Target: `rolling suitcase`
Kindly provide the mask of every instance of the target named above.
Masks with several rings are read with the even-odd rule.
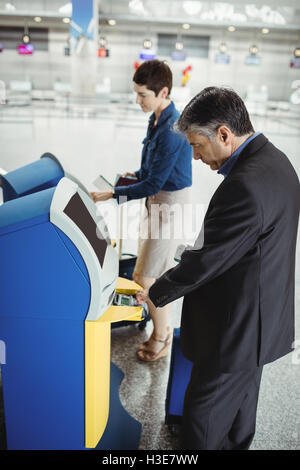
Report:
[[[173,435],[178,435],[182,418],[185,392],[190,379],[191,372],[193,365],[193,363],[184,357],[180,345],[180,328],[175,328],[173,334],[173,338],[171,356],[169,375],[165,407],[165,424],[167,424],[170,431]]]

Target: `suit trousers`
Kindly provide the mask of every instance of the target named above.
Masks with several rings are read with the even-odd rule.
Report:
[[[191,377],[185,396],[181,433],[181,449],[216,450],[245,450],[249,449],[255,433],[257,403],[262,372],[262,367],[250,370],[226,373],[204,370],[195,364],[192,370]]]

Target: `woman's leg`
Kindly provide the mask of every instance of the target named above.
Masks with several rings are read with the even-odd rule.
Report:
[[[145,349],[150,352],[156,354],[161,350],[163,346],[164,346],[162,342],[168,338],[170,331],[169,321],[170,311],[170,304],[163,307],[156,307],[151,301],[147,302],[149,310],[150,315],[153,322],[153,331],[146,345],[140,345],[139,349],[141,350]],[[137,284],[141,286],[145,289],[149,289],[156,279],[141,276],[135,273],[134,272],[133,278]]]

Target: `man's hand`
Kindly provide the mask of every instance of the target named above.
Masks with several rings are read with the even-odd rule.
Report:
[[[145,302],[150,301],[148,294],[148,289],[143,289],[145,290],[139,290],[136,295],[136,298],[139,304],[143,304]]]
[[[102,201],[106,201],[112,198],[113,198],[113,191],[104,191],[102,192],[92,192],[90,193],[92,198],[94,201],[95,202]]]

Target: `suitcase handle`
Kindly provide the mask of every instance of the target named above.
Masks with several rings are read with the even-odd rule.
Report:
[[[122,253],[121,256],[125,256],[136,257],[136,255],[128,253]]]

